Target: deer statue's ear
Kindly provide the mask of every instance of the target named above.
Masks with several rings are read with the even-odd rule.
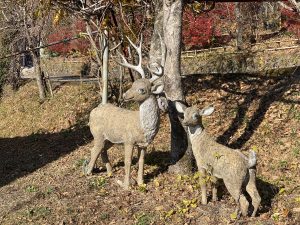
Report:
[[[147,66],[150,72],[155,75],[160,76],[158,77],[162,76],[163,72],[163,67],[161,65],[156,62],[153,62],[147,65]]]
[[[207,116],[211,115],[214,111],[214,107],[213,106],[209,106],[207,107],[206,107],[203,109],[199,111],[199,114],[202,116]]]
[[[156,62],[154,62],[147,65],[147,66],[151,74],[151,79],[149,80],[152,84],[153,83],[160,78],[163,74],[163,67],[159,64]]]
[[[151,92],[154,94],[158,94],[162,93],[164,89],[164,85],[163,82],[158,82],[154,84],[152,84],[151,88]]]
[[[177,101],[176,103],[175,101],[175,106],[177,111],[180,113],[184,113],[185,109],[186,111],[187,106],[182,103]]]

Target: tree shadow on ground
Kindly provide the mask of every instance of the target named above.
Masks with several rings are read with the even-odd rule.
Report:
[[[186,90],[191,89],[190,93],[191,95],[195,91],[203,90],[204,92],[208,90],[221,90],[225,92],[226,96],[222,97],[221,100],[225,104],[232,104],[230,98],[237,95],[240,101],[239,101],[235,118],[231,122],[229,128],[217,138],[218,142],[233,148],[241,148],[251,137],[262,122],[265,115],[272,103],[279,101],[289,104],[300,104],[300,101],[295,101],[283,98],[283,95],[288,91],[289,91],[292,85],[300,81],[300,67],[294,69],[285,75],[271,76],[256,74],[238,74],[216,75],[209,80],[205,79],[205,76],[191,76],[186,78]],[[239,129],[244,123],[245,119],[248,120],[247,125],[242,134],[232,143],[228,143],[230,139]],[[258,106],[251,118],[246,118],[250,105],[255,104],[254,101],[259,101]],[[239,87],[242,83],[251,86],[246,91],[242,91]]]
[[[256,179],[256,181],[259,194],[260,192],[261,200],[261,206],[258,212],[260,214],[269,212],[272,207],[272,200],[279,192],[279,187],[278,187],[275,185],[265,181],[259,178]]]
[[[280,80],[275,84],[269,88],[268,92],[261,96],[256,95],[256,93],[252,94],[252,93],[249,94],[250,96],[259,97],[260,99],[259,105],[252,117],[247,124],[247,126],[244,131],[243,134],[241,134],[239,138],[234,141],[230,146],[234,148],[241,148],[251,137],[259,126],[263,120],[265,115],[272,103],[278,100],[282,99],[285,92],[289,90],[292,84],[299,82],[299,78],[300,78],[298,73],[295,73],[291,75],[286,77],[285,78]],[[241,108],[245,109],[245,107],[239,107],[239,109]],[[246,105],[250,103],[245,102]],[[246,96],[245,100],[248,97]]]
[[[154,166],[158,166],[150,173],[146,174],[145,178],[146,180],[150,180],[162,173],[166,172],[168,169],[169,164],[170,166],[170,153],[168,152],[157,150],[156,150],[149,152],[145,157],[145,164],[147,165]]]
[[[75,126],[57,133],[39,133],[23,137],[5,138],[0,138],[0,161],[2,162],[0,166],[0,187],[8,184],[18,178],[29,174],[62,156],[67,154],[91,141],[92,137],[87,126]]]

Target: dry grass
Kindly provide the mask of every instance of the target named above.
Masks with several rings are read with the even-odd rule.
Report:
[[[97,88],[92,85],[81,85],[83,86],[68,85],[62,86],[57,89],[53,98],[49,99],[42,103],[39,102],[39,98],[37,88],[34,82],[31,82],[24,86],[18,91],[14,93],[7,86],[4,91],[4,96],[1,100],[0,105],[0,136],[4,137],[25,136],[36,133],[58,132],[64,129],[67,129],[81,121],[87,119],[87,112],[99,103],[99,95],[97,95]]]
[[[216,111],[211,117],[205,118],[204,122],[209,133],[217,137],[218,141],[244,150],[253,149],[257,151],[259,156],[258,173],[258,187],[263,200],[257,218],[243,218],[236,220],[231,214],[235,208],[235,203],[223,187],[219,202],[203,206],[199,204],[199,186],[197,176],[179,176],[167,173],[169,142],[169,126],[167,116],[163,114],[161,128],[146,157],[146,186],[123,192],[114,180],[123,178],[123,152],[119,147],[110,149],[109,155],[114,166],[114,175],[107,178],[99,162],[100,171],[89,177],[83,176],[81,167],[84,160],[89,157],[89,150],[92,146],[90,133],[83,120],[98,99],[94,88],[90,86],[63,86],[55,92],[55,98],[40,105],[37,100],[36,90],[33,84],[26,85],[19,92],[5,96],[0,103],[0,141],[1,151],[0,160],[5,163],[1,164],[0,188],[0,224],[7,224],[187,224],[297,224],[300,220],[300,148],[300,127],[299,76],[288,74],[284,76],[251,75],[228,76],[197,76],[183,79],[189,104],[197,104],[201,107],[210,104],[215,105]],[[132,173],[136,177],[136,165]]]

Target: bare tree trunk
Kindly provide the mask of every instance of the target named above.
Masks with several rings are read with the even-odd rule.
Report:
[[[39,96],[42,101],[46,98],[46,92],[43,77],[43,73],[42,73],[40,57],[38,53],[38,52],[33,51],[31,53],[33,60],[33,65],[35,68],[35,72],[37,84],[39,91]],[[29,31],[28,20],[28,12],[26,8],[26,6],[23,11],[24,15],[24,19],[25,35],[30,48],[33,48],[40,44],[41,40],[41,34],[43,27],[39,27],[39,32],[40,33],[36,34],[37,39],[35,44],[34,41],[34,36],[33,38]]]
[[[175,107],[175,101],[185,101],[183,93],[181,77],[181,46],[182,26],[182,22],[183,0],[164,0],[163,11],[164,12],[163,19],[163,36],[165,41],[166,53],[164,72],[165,93],[168,100],[169,110],[169,117],[171,125],[171,161],[173,165],[169,168],[169,172],[180,173],[190,173],[192,170],[192,162],[193,156],[187,134],[181,123]]]
[[[236,2],[235,5],[236,23],[237,21],[236,33],[237,37],[236,42],[237,40],[237,48],[242,50],[250,47],[251,43],[255,42],[258,29],[259,15],[260,3],[252,2]]]
[[[37,84],[39,92],[39,96],[40,100],[44,100],[46,98],[46,94],[44,82],[43,75],[41,67],[41,64],[39,56],[37,56],[34,52],[32,53],[33,59],[33,64],[35,68],[35,72]]]
[[[102,104],[106,104],[107,103],[108,93],[108,69],[109,51],[109,35],[107,30],[104,30],[103,41],[103,45],[104,49],[103,54],[103,58],[102,75],[102,84],[103,84]]]
[[[40,58],[37,52],[34,51],[30,53],[33,59],[33,65],[35,68],[35,72],[37,84],[38,87],[40,100],[44,100],[46,97],[46,92],[43,77]],[[25,28],[25,33],[27,41],[30,47],[32,48],[37,45],[34,45],[29,33],[30,32],[26,29]],[[40,43],[40,42],[41,41],[37,42]]]
[[[278,2],[263,2],[261,6],[261,13],[260,17],[261,17],[262,28],[269,31],[274,32],[279,31],[281,27],[281,13],[280,6]]]
[[[152,34],[150,50],[149,55],[149,62],[150,64],[155,62],[159,64],[161,64],[162,60],[162,49],[160,38],[164,39],[163,24],[164,13],[163,8],[163,4],[160,0],[159,3],[157,0],[156,10],[155,8],[156,14],[156,18],[155,18],[153,34]]]

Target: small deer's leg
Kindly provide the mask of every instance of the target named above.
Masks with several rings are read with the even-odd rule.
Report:
[[[218,186],[218,182],[216,177],[213,177],[212,184],[212,201],[214,202],[218,200],[217,193]]]
[[[133,144],[125,144],[125,158],[124,162],[125,166],[125,173],[124,182],[118,181],[118,184],[122,186],[125,190],[128,190],[130,185],[130,175],[132,159],[133,151]]]
[[[224,183],[228,191],[232,196],[236,202],[237,204],[237,208],[236,210],[237,216],[240,216],[240,212],[241,212],[243,216],[247,216],[248,212],[249,203],[244,195],[241,193],[242,183],[239,182],[235,184],[229,183],[228,181],[224,180]]]
[[[138,168],[138,177],[137,181],[138,185],[142,185],[144,182],[143,176],[144,174],[144,160],[146,149],[145,147],[138,147],[139,158],[138,165],[139,163]]]
[[[85,170],[85,174],[87,175],[91,174],[94,167],[97,159],[104,146],[104,139],[102,138],[95,138],[94,141],[94,146],[91,150],[91,157],[90,161]]]
[[[110,175],[112,174],[112,167],[109,161],[108,155],[107,152],[108,150],[105,145],[105,149],[104,147],[101,152],[101,157],[102,161],[105,165],[107,170],[107,174]]]
[[[255,216],[261,201],[261,198],[258,192],[256,185],[256,170],[254,169],[249,169],[249,180],[247,185],[246,186],[246,190],[250,196],[252,200],[252,202],[253,208],[254,208],[251,216],[253,217]]]
[[[206,170],[202,168],[198,167],[199,168],[200,178],[201,195],[201,203],[204,205],[208,204],[207,203],[207,193],[206,176]]]
[[[240,194],[239,201],[241,212],[243,216],[247,216],[248,215],[249,203],[245,196],[242,194]]]

